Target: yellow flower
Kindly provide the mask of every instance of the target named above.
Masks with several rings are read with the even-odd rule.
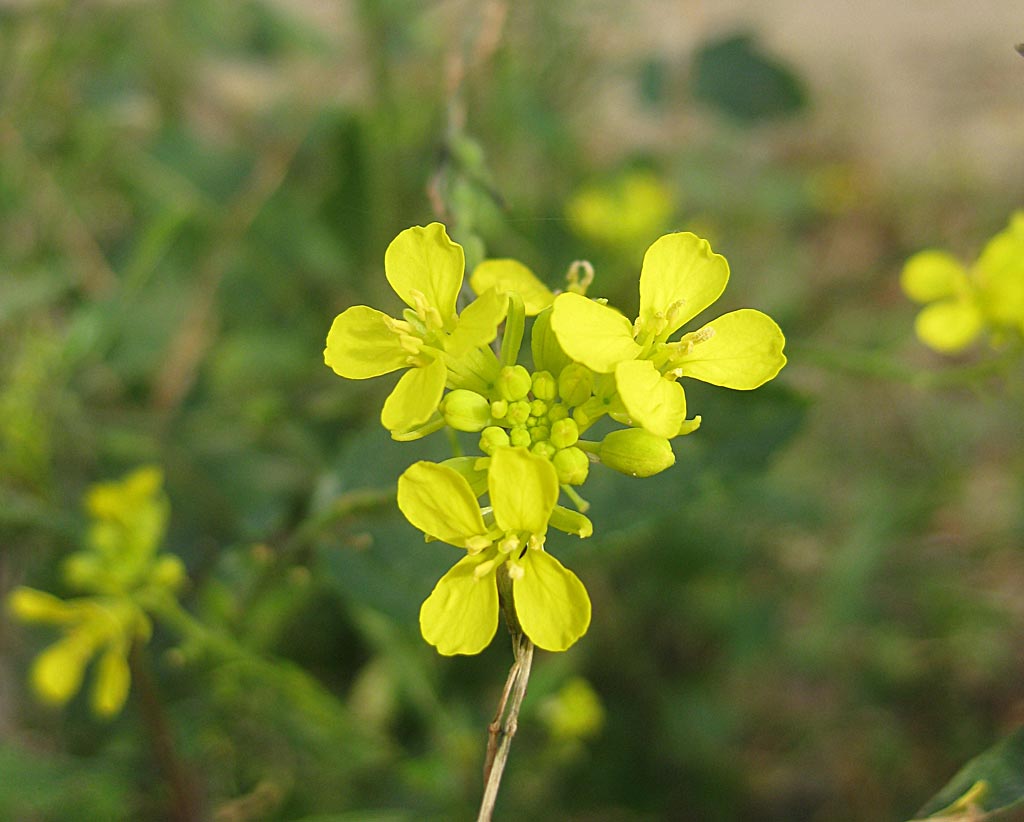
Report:
[[[111,717],[120,711],[128,695],[130,679],[127,657],[133,640],[148,638],[151,628],[149,620],[139,607],[125,599],[85,598],[64,601],[42,591],[21,587],[14,590],[8,598],[8,608],[12,615],[22,621],[58,625],[64,636],[37,655],[30,672],[30,683],[41,700],[55,706],[62,706],[80,690],[85,669],[94,656],[98,658],[94,673],[91,703],[94,712],[101,717]]]
[[[507,310],[507,299],[495,289],[485,293],[458,315],[455,306],[464,276],[465,259],[463,249],[449,238],[442,224],[433,223],[425,227],[412,227],[402,232],[392,241],[385,253],[385,276],[396,293],[408,307],[400,321],[367,306],[353,306],[336,317],[327,337],[324,360],[339,376],[350,379],[365,379],[408,368],[385,403],[381,415],[382,424],[396,436],[417,430],[435,415],[446,384],[479,391],[498,370],[497,360],[487,347],[494,339]]]
[[[149,597],[174,594],[185,580],[185,569],[177,556],[157,553],[169,516],[169,503],[162,490],[162,471],[149,465],[132,472],[119,481],[95,484],[86,494],[85,506],[92,520],[87,534],[86,548],[69,556],[63,568],[68,585],[89,595],[65,601],[45,592],[21,586],[10,594],[7,604],[11,614],[22,621],[56,625],[64,635],[38,655],[29,674],[32,687],[43,701],[56,706],[63,705],[80,690],[86,666],[96,657],[91,703],[95,714],[110,718],[122,709],[131,684],[127,657],[133,643],[148,641],[152,627],[144,608]]]
[[[573,293],[561,294],[554,300],[550,323],[561,347],[570,358],[601,374],[614,374],[615,386],[625,413],[612,414],[637,425],[660,437],[670,438],[693,430],[693,422],[686,421],[685,390],[675,381],[684,376],[739,390],[752,390],[775,376],[785,364],[784,337],[777,324],[764,313],[748,308],[727,313],[672,343],[667,338],[720,297],[730,277],[726,258],[712,252],[708,242],[689,232],[664,235],[646,251],[640,277],[640,314],[634,323],[608,306]]]
[[[442,577],[420,610],[420,624],[424,638],[444,655],[478,653],[489,644],[497,629],[499,610],[497,573],[504,570],[510,579],[516,615],[525,634],[539,647],[551,651],[565,650],[587,631],[592,610],[587,592],[577,577],[544,549],[548,524],[560,527],[557,514],[558,479],[551,462],[522,448],[498,447],[491,459],[487,477],[490,505],[486,519],[467,478],[450,466],[421,461],[414,464],[398,480],[398,505],[407,519],[427,536],[467,550],[467,555]],[[573,513],[572,522],[579,536],[589,536],[593,529],[584,516]]]
[[[950,253],[938,250],[928,250],[917,253],[907,261],[901,274],[901,286],[909,298],[925,305],[915,320],[915,333],[924,344],[941,353],[953,354],[966,349],[987,329],[997,344],[1008,334],[1024,334],[1024,211],[1014,215],[1009,226],[990,240],[975,263],[969,269]]]
[[[585,186],[575,193],[565,209],[570,225],[577,234],[597,243],[623,249],[633,248],[644,239],[666,228],[674,208],[671,191],[659,177],[647,170],[633,170],[623,174],[609,184]]]

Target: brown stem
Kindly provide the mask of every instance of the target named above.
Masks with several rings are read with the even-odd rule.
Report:
[[[129,658],[131,673],[143,723],[150,738],[154,756],[170,790],[169,818],[175,822],[198,822],[202,818],[199,792],[192,776],[175,751],[170,724],[156,688],[145,661],[141,647],[137,644],[132,647]]]
[[[485,786],[477,822],[491,822],[505,766],[507,762],[512,740],[518,727],[518,717],[526,691],[532,665],[534,645],[525,635],[516,631],[513,635],[513,648],[515,656],[495,720],[489,728],[488,756],[485,766]],[[504,716],[499,723],[498,718],[503,712]],[[494,748],[492,757],[492,743]]]

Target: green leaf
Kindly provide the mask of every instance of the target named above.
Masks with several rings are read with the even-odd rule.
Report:
[[[695,56],[692,83],[694,96],[700,101],[737,120],[751,123],[795,114],[807,106],[807,95],[803,84],[797,75],[779,61],[761,52],[749,34],[737,34],[704,45]]]
[[[1024,819],[1024,727],[1020,727],[993,747],[972,759],[951,779],[948,784],[917,812],[915,819],[935,818],[976,822],[1006,822]]]

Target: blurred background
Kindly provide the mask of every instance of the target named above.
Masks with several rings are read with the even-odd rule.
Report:
[[[689,406],[704,426],[676,444],[676,467],[645,481],[594,470],[586,487],[596,536],[550,546],[588,585],[595,611],[589,634],[566,654],[539,654],[498,806],[498,819],[906,820],[963,764],[1024,721],[1024,391],[1021,376],[967,384],[941,375],[966,363],[930,354],[913,336],[914,307],[898,291],[901,263],[919,248],[943,247],[969,260],[1024,202],[1024,61],[1013,46],[1024,39],[1020,2],[795,2],[413,2],[409,0],[0,1],[0,594],[22,583],[63,594],[58,565],[82,540],[85,487],[150,462],[164,467],[173,515],[164,548],[183,557],[192,578],[183,603],[203,623],[230,636],[279,673],[195,658],[160,626],[146,650],[176,763],[205,818],[220,820],[448,820],[475,816],[486,733],[512,655],[503,635],[480,657],[442,659],[418,637],[417,609],[457,552],[423,542],[389,500],[397,474],[416,459],[446,456],[444,437],[395,444],[377,421],[393,379],[341,381],[321,361],[332,317],[352,304],[398,307],[383,277],[384,248],[402,228],[443,218],[471,256],[517,256],[555,288],[573,259],[590,259],[598,272],[594,289],[633,317],[642,252],[662,233],[686,228],[704,236],[731,262],[732,284],[716,308],[759,307],[785,329],[790,363],[775,382],[751,394],[687,385]],[[16,820],[170,819],[166,767],[136,693],[115,721],[95,720],[81,697],[61,712],[38,705],[25,682],[31,659],[53,635],[0,621],[0,818]]]

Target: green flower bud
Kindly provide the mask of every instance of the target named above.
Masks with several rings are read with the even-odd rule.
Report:
[[[531,376],[525,367],[521,365],[507,366],[502,368],[497,381],[497,390],[502,398],[511,401],[523,400],[528,394],[532,386]]]
[[[530,403],[525,401],[520,400],[509,405],[505,419],[505,423],[510,426],[525,425],[530,415]]]
[[[655,435],[643,429],[631,428],[611,432],[601,442],[597,450],[601,462],[612,469],[634,477],[645,477],[654,475],[674,465],[675,459],[669,440]]]
[[[584,365],[577,363],[571,363],[562,370],[558,378],[558,389],[560,398],[567,406],[578,406],[584,403],[593,394],[594,380],[593,373]]]
[[[531,452],[550,460],[555,455],[556,451],[555,447],[547,440],[535,442],[530,448]]]
[[[563,404],[554,404],[549,407],[547,415],[550,423],[553,423],[559,420],[566,419],[569,415],[568,408]]]
[[[535,443],[548,440],[550,435],[550,431],[548,427],[543,425],[538,425],[530,429],[531,442]]]
[[[530,403],[531,415],[539,418],[542,417],[546,417],[548,406],[545,401],[539,399],[535,399]]]
[[[108,588],[111,577],[100,557],[92,553],[78,552],[69,556],[65,561],[63,569],[64,577],[69,586],[80,591],[100,591]]]
[[[491,403],[483,396],[467,389],[454,389],[447,394],[441,406],[442,414],[447,425],[456,430],[468,432],[478,432],[485,428],[490,421],[491,413]]]
[[[535,398],[546,402],[550,402],[556,399],[558,387],[557,382],[551,373],[547,371],[540,371],[533,374],[532,383],[532,391]]]
[[[493,454],[496,449],[503,447],[507,447],[510,443],[510,438],[508,433],[504,429],[497,426],[489,426],[482,431],[479,443],[479,447],[482,452],[489,455]]]
[[[509,439],[512,445],[526,447],[531,444],[531,439],[529,431],[525,426],[515,426],[510,430]]]
[[[575,445],[579,437],[579,429],[577,423],[572,419],[567,418],[552,422],[550,429],[550,438],[552,443],[555,447],[560,449],[569,447]]]
[[[178,590],[182,585],[186,576],[184,565],[177,556],[170,554],[164,554],[158,557],[152,568],[150,575],[151,582],[155,585],[173,592]]]
[[[585,481],[588,475],[590,462],[586,454],[576,446],[558,450],[555,454],[552,461],[558,475],[559,482],[564,484],[579,485]]]
[[[507,400],[497,400],[491,403],[491,416],[495,419],[503,419],[507,414],[509,405]]]

